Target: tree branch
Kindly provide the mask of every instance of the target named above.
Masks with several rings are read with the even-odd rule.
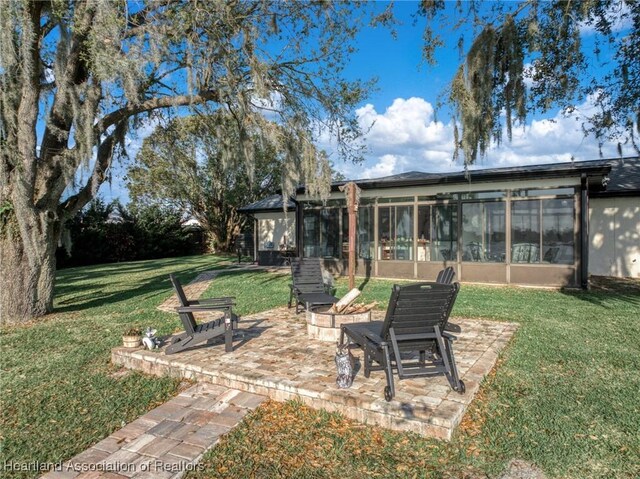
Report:
[[[19,54],[21,64],[20,69],[21,92],[17,111],[18,129],[17,127],[18,145],[23,165],[21,175],[20,188],[24,188],[24,197],[29,198],[33,195],[37,166],[34,160],[36,153],[37,137],[35,127],[38,116],[38,103],[40,95],[39,56],[40,39],[39,32],[42,5],[36,3],[29,6],[28,11],[28,18],[23,26],[25,32],[32,28],[33,34],[31,38],[26,37],[22,39],[27,45],[23,46]]]
[[[149,23],[154,14],[164,7],[179,3],[175,0],[156,0],[152,2],[145,8],[130,15],[127,21],[127,28],[123,35],[123,40],[137,35],[139,31],[143,30],[145,26]]]
[[[107,114],[94,126],[94,131],[96,135],[100,135],[106,132],[106,130],[115,124],[141,113],[163,108],[182,106],[205,103],[211,101],[216,102],[220,101],[219,92],[209,91],[207,92],[202,92],[196,95],[181,95],[151,98],[138,104],[129,104],[122,108]]]
[[[92,199],[105,178],[106,173],[111,164],[114,149],[118,135],[120,129],[125,127],[124,123],[116,126],[115,130],[102,141],[99,146],[97,151],[96,160],[93,171],[90,177],[83,188],[75,195],[69,196],[58,208],[59,214],[69,217],[73,216],[79,211]]]
[[[82,15],[82,19],[74,26],[70,45],[69,54],[64,56],[66,63],[62,78],[56,78],[54,82],[58,85],[42,139],[40,155],[43,159],[49,155],[55,155],[67,148],[69,135],[73,122],[73,110],[67,107],[67,88],[71,85],[77,85],[87,80],[88,68],[85,62],[85,44],[94,15],[94,11],[88,7]],[[59,55],[63,55],[64,48],[60,48]]]

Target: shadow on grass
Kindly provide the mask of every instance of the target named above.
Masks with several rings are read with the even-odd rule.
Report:
[[[202,272],[224,268],[220,260],[207,264],[195,266],[186,263],[179,258],[163,260],[160,264],[156,261],[132,263],[120,265],[114,264],[89,267],[82,268],[82,272],[70,270],[60,270],[55,296],[59,299],[54,310],[56,313],[82,310],[125,302],[135,297],[143,295],[149,297],[165,295],[171,291],[171,285],[169,279],[169,274],[172,270],[181,281],[188,282]],[[110,274],[139,274],[162,269],[163,273],[153,274],[145,277],[135,285],[123,278],[115,283],[104,278]],[[87,283],[77,284],[83,280]],[[183,270],[178,269],[181,265]]]
[[[243,276],[253,276],[256,282],[260,284],[267,284],[279,281],[290,276],[290,274],[284,273],[276,273],[264,270],[263,271],[257,270],[246,270],[224,269],[219,273],[219,277],[226,276],[240,277]]]
[[[613,309],[612,301],[619,301],[635,305],[640,306],[640,280],[625,278],[601,277],[595,276],[590,279],[591,288],[589,291],[579,290],[568,290],[562,289],[561,293],[567,296],[599,306],[606,309]]]
[[[363,291],[369,282],[371,278],[372,265],[372,261],[370,260],[365,260],[365,275],[359,287],[360,290]]]

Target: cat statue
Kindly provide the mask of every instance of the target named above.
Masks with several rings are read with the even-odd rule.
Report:
[[[338,388],[350,388],[354,379],[355,363],[355,359],[349,348],[349,344],[342,344],[338,343],[336,350],[335,361],[338,373],[336,381]]]
[[[142,339],[143,344],[146,349],[152,350],[158,348],[160,342],[159,338],[155,337],[157,330],[147,327],[147,328]]]

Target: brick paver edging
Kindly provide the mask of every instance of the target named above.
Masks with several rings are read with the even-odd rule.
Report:
[[[92,478],[113,479],[141,479],[148,478],[167,479],[180,478],[187,472],[197,468],[202,455],[216,444],[221,436],[236,426],[249,411],[254,409],[267,398],[262,396],[208,383],[200,383],[180,393],[177,397],[142,416],[63,464],[56,470],[49,471],[42,479]]]

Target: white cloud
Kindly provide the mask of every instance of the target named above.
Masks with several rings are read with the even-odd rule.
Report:
[[[423,147],[437,139],[442,132],[443,125],[433,121],[433,106],[422,98],[413,97],[406,100],[401,98],[394,100],[391,106],[382,114],[377,113],[373,105],[369,104],[355,111],[360,124],[365,129],[370,128],[367,136],[371,147],[380,147],[387,148],[393,145],[400,145],[404,148],[409,147]]]
[[[381,157],[377,163],[370,167],[364,169],[359,177],[364,179],[371,178],[376,178],[393,175],[400,169],[407,167],[406,162],[403,158],[390,154],[386,154]]]
[[[582,124],[590,114],[594,113],[593,101],[589,97],[585,102],[577,106],[574,112],[570,115],[565,115],[559,112],[553,118],[533,120],[523,128],[517,128],[513,130],[513,138],[511,142],[506,141],[506,134],[504,135],[505,141],[499,146],[495,146],[488,152],[486,161],[493,166],[512,166],[532,164],[539,164],[569,161],[573,158],[577,160],[592,160],[600,158],[600,153],[596,139],[592,137],[583,137]],[[614,157],[618,155],[616,142],[610,142],[602,145],[602,156],[607,157]]]
[[[382,113],[378,113],[374,105],[368,104],[356,111],[361,126],[367,132],[364,139],[368,149],[364,162],[358,165],[337,163],[336,167],[348,178],[375,178],[414,170],[429,172],[457,171],[463,169],[463,164],[452,163],[453,147],[453,129],[451,123],[435,122],[433,106],[424,99],[415,97],[407,99],[398,98]],[[514,128],[512,142],[507,141],[506,131],[503,136],[504,142],[499,146],[494,144],[487,153],[485,158],[479,160],[473,169],[541,164],[577,160],[597,160],[600,154],[596,140],[592,137],[584,138],[581,126],[586,117],[594,111],[593,102],[589,99],[578,106],[570,117],[559,113],[548,119],[534,119],[523,127]],[[602,153],[605,157],[617,157],[617,144],[610,143],[603,146]]]
[[[255,109],[261,112],[266,119],[273,121],[278,120],[279,116],[278,112],[283,108],[283,97],[281,93],[277,91],[272,91],[267,98],[259,97],[254,95],[251,100],[251,102]]]
[[[611,24],[611,30],[615,33],[630,29],[633,27],[630,5],[623,0],[619,0],[610,5],[605,15]],[[595,23],[592,19],[591,23],[582,22],[579,27],[581,35],[591,35],[596,33]]]
[[[435,121],[433,105],[421,98],[413,97],[408,99],[398,98],[382,113],[378,113],[373,105],[369,104],[355,111],[361,128],[366,132],[364,139],[367,149],[366,161],[361,165],[353,165],[347,164],[337,165],[338,169],[349,178],[371,178],[390,175],[405,171],[417,170],[428,171],[445,171],[457,169],[451,162],[453,150],[453,131],[451,125]]]

